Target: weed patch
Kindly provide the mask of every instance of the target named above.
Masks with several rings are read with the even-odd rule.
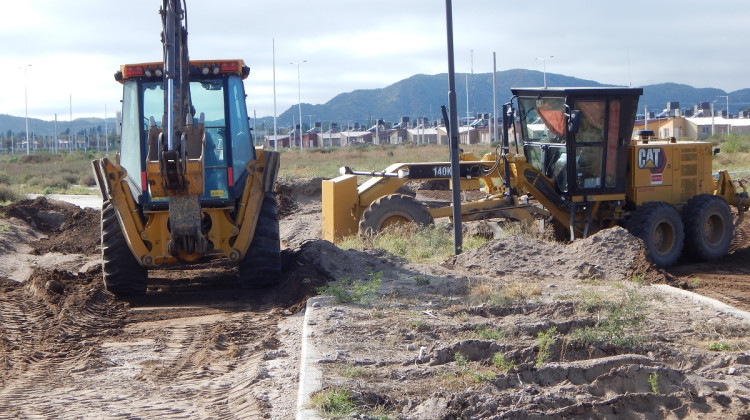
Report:
[[[455,253],[452,232],[440,226],[420,226],[410,223],[390,226],[378,234],[366,237],[352,236],[343,239],[337,244],[340,248],[362,250],[375,248],[385,250],[390,253],[399,256],[416,263],[432,263],[444,261]],[[483,244],[488,240],[468,235],[464,235],[464,250],[476,248]]]
[[[511,369],[515,368],[516,364],[513,360],[507,359],[505,358],[504,354],[500,352],[496,352],[493,356],[492,362],[493,366],[499,368],[502,373],[506,373]]]
[[[538,332],[537,337],[537,343],[538,351],[537,356],[535,360],[535,366],[540,367],[551,357],[551,348],[555,341],[556,327],[552,326],[547,330]]]
[[[730,345],[726,343],[712,343],[707,346],[708,350],[715,351],[729,351],[730,349]]]
[[[654,393],[659,393],[658,380],[658,373],[656,372],[652,372],[649,376],[648,381],[650,385],[651,391]]]
[[[352,280],[348,278],[344,278],[332,283],[325,285],[317,290],[319,294],[331,295],[337,303],[351,303],[366,304],[371,302],[382,282],[382,272],[370,273],[367,281]]]
[[[570,334],[573,340],[586,345],[598,345],[604,343],[610,343],[623,347],[632,348],[640,342],[640,337],[636,335],[641,323],[647,314],[647,306],[642,296],[636,290],[626,290],[623,296],[617,299],[594,292],[584,290],[580,293],[582,299],[579,308],[585,311],[596,315],[597,323],[593,326],[575,330]]]
[[[356,408],[356,403],[350,391],[343,388],[337,387],[320,391],[311,396],[311,402],[318,413],[324,416],[332,418],[341,418],[350,414]]]

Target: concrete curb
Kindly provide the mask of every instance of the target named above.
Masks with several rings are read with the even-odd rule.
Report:
[[[658,288],[661,291],[681,296],[687,297],[693,300],[706,304],[726,313],[731,314],[745,320],[750,320],[750,312],[741,310],[712,298],[708,297],[686,290],[663,284],[655,284],[650,287]]]
[[[319,307],[331,300],[330,297],[320,296],[309,298],[306,304],[305,313],[302,330],[300,357],[300,364],[299,385],[297,399],[297,420],[319,420],[321,419],[315,410],[310,407],[310,396],[321,388],[322,384],[322,372],[317,366],[317,362],[319,358],[317,351],[311,341],[314,334],[312,326],[317,325],[318,323],[316,311]]]

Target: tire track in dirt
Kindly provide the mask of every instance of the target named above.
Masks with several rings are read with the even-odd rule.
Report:
[[[285,360],[289,355],[276,336],[283,315],[279,305],[272,302],[260,302],[245,291],[229,290],[215,292],[171,293],[162,306],[129,306],[102,289],[100,273],[75,274],[38,270],[26,284],[0,279],[0,388],[0,418],[84,418],[92,416],[108,418],[184,418],[251,419],[268,417],[277,407],[272,407],[271,400],[284,387],[294,389],[295,385],[279,366],[284,365],[296,372],[296,364]],[[151,298],[158,303],[160,295]],[[284,374],[283,382],[276,374]]]

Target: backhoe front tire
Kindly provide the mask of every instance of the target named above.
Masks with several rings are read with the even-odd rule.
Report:
[[[686,253],[697,260],[706,261],[714,261],[727,254],[731,245],[734,229],[732,213],[727,203],[720,197],[709,194],[702,194],[691,198],[683,208],[683,219],[685,226],[685,245]]]
[[[665,202],[648,202],[635,210],[629,222],[628,227],[632,234],[642,239],[646,247],[649,258],[657,266],[666,268],[676,263],[680,257],[684,244],[684,229],[682,220],[676,209],[671,205]]]
[[[129,248],[118,219],[115,209],[111,203],[108,201],[103,203],[101,215],[101,234],[102,264],[104,284],[107,290],[118,296],[136,296],[145,294],[147,287],[147,268],[140,265]]]
[[[413,222],[424,227],[433,223],[433,218],[425,206],[409,196],[402,194],[392,194],[380,198],[376,200],[364,211],[359,224],[359,230],[362,235],[372,235],[378,233],[388,226]]]
[[[253,239],[244,257],[239,264],[239,283],[242,288],[265,288],[277,285],[281,278],[282,267],[280,245],[280,236],[278,216],[278,207],[275,192],[266,192],[263,199]]]

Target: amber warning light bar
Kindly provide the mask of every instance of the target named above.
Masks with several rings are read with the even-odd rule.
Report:
[[[235,74],[240,75],[244,80],[249,74],[249,67],[246,67],[243,60],[219,60],[217,61],[205,60],[199,61],[190,61],[190,75],[193,77],[207,76],[225,74]],[[115,75],[115,80],[119,82],[132,78],[161,78],[163,75],[163,64],[159,62],[147,63],[122,65],[119,71]]]

